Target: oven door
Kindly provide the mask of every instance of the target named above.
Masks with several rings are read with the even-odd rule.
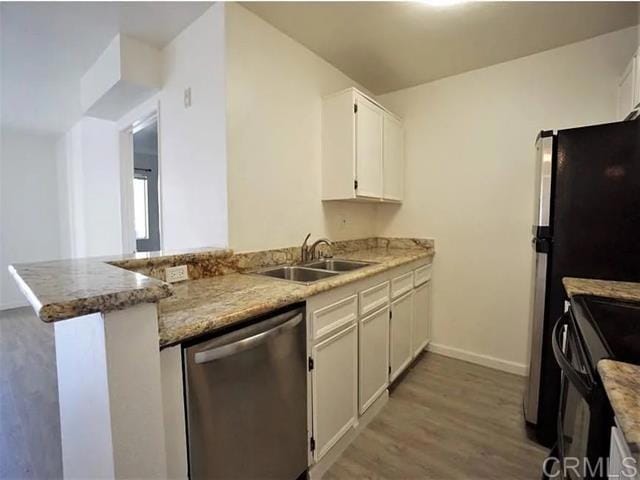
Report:
[[[576,480],[586,478],[594,478],[592,464],[594,459],[588,458],[591,417],[590,401],[595,384],[589,372],[577,332],[569,310],[560,318],[554,327],[552,343],[554,354],[561,369],[561,383],[560,404],[558,414],[558,437],[557,444],[560,463],[565,478]]]

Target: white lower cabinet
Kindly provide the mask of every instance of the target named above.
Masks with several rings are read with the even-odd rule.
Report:
[[[412,358],[411,328],[412,326],[413,308],[414,292],[412,291],[392,302],[391,307],[389,343],[390,353],[390,367],[389,382],[393,381],[404,369],[408,365]]]
[[[614,479],[621,479],[638,480],[638,467],[634,458],[631,454],[630,449],[620,430],[616,427],[612,427],[611,432],[610,452],[607,473],[609,478]]]
[[[357,325],[355,323],[313,346],[312,355],[314,364],[311,372],[312,382],[312,400],[315,447],[314,456],[315,461],[319,460],[342,436],[349,429],[356,423],[358,414],[358,393],[357,389],[358,379],[358,342]]]
[[[308,398],[309,410],[308,424],[311,450],[309,460],[316,472],[320,472],[335,459],[334,452],[342,451],[348,438],[374,416],[381,405],[389,384],[410,364],[416,351],[425,346],[429,336],[430,287],[431,269],[429,264],[417,262],[307,298],[309,374]]]
[[[412,349],[413,357],[417,356],[428,344],[430,340],[430,309],[431,287],[431,282],[429,281],[415,288],[414,292],[413,309],[412,338]]]
[[[384,392],[388,384],[389,362],[388,350],[389,334],[389,308],[385,307],[380,310],[360,320],[359,326],[359,411],[362,415],[370,405]]]

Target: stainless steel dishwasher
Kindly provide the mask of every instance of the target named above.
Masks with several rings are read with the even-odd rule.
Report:
[[[268,478],[296,479],[306,471],[308,442],[307,429],[307,389],[306,330],[303,308],[294,308],[260,320],[232,332],[186,347],[184,351],[189,469],[190,479],[231,478],[256,479]]]

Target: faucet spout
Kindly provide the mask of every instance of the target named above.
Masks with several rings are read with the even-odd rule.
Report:
[[[316,257],[316,252],[317,248],[320,244],[324,244],[328,246],[330,250],[331,249],[332,249],[333,244],[332,243],[329,239],[325,238],[321,238],[314,242],[309,248],[309,255],[311,260],[314,260]],[[332,255],[332,250],[330,255],[331,257]]]

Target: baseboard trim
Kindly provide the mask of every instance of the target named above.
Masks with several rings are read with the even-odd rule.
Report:
[[[13,309],[18,308],[26,307],[30,305],[25,301],[23,302],[12,302],[0,304],[0,311]]]
[[[436,344],[432,342],[428,346],[427,350],[441,355],[466,361],[476,364],[518,375],[526,377],[528,369],[526,365],[515,362],[509,361],[486,355],[476,353],[440,344]]]

